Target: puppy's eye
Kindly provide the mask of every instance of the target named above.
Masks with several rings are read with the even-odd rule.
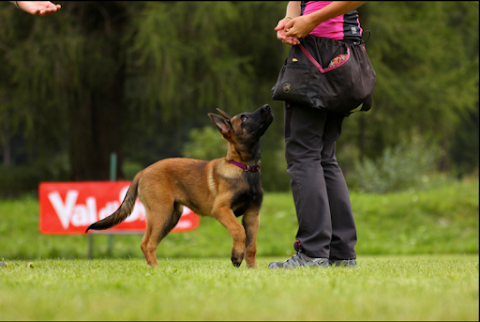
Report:
[[[241,117],[241,121],[244,122],[248,119],[247,116],[243,115]]]

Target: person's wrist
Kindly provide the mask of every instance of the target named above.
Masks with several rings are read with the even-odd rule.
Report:
[[[314,28],[324,22],[323,17],[314,15],[315,14],[310,14],[303,16],[305,20],[307,23],[308,24]]]
[[[305,22],[310,30],[310,31],[312,30],[322,22],[318,22],[318,19],[316,19],[311,15],[306,15],[305,17],[304,15]]]

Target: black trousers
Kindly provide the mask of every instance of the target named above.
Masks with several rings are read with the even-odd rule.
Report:
[[[342,172],[337,162],[335,154],[336,141],[341,133],[341,127],[345,116],[331,112],[306,106],[301,106],[284,102],[285,130],[285,153],[287,164],[287,171],[291,177],[291,185],[299,227],[296,238],[303,253],[310,257],[318,257],[334,259],[355,259],[356,229],[352,212],[348,189]]]

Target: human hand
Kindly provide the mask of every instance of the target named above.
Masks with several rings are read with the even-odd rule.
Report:
[[[292,45],[297,45],[301,42],[295,37],[287,37],[286,35],[285,28],[285,24],[292,19],[287,18],[279,21],[277,25],[277,26],[273,29],[277,31],[277,39],[282,40],[282,43]]]
[[[57,4],[53,4],[52,2],[48,1],[17,1],[17,6],[24,11],[30,14],[38,16],[46,16],[51,15],[61,8],[61,5]]]
[[[290,37],[303,38],[307,36],[316,26],[316,25],[308,15],[304,16],[301,16],[290,20],[286,22],[284,28],[286,37]]]

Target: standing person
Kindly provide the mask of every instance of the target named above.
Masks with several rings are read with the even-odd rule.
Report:
[[[37,16],[46,16],[51,15],[61,8],[61,5],[57,4],[53,4],[52,2],[48,1],[9,1],[22,10],[30,14]]]
[[[330,265],[341,266],[356,266],[356,258],[355,245],[357,240],[356,229],[351,207],[348,189],[342,172],[336,160],[335,151],[336,140],[340,137],[342,122],[345,115],[326,110],[284,101],[285,139],[285,153],[287,164],[287,171],[291,177],[291,186],[299,225],[294,248],[297,253],[284,262],[273,262],[268,266],[273,269],[280,268],[293,268],[303,266],[325,267]],[[356,9],[366,1],[290,1],[287,6],[286,17],[280,20],[275,28],[279,40],[288,45],[300,45],[299,39],[308,35],[333,39],[351,44],[360,44],[362,40],[362,33]]]

